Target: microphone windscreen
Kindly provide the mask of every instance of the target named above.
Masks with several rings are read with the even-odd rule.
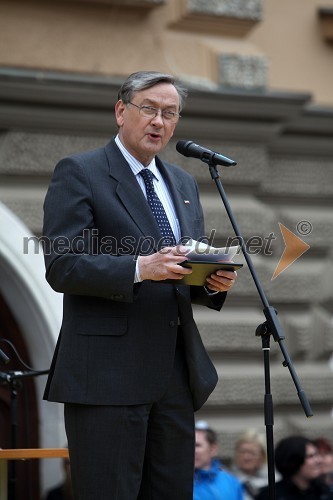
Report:
[[[176,150],[181,154],[188,156],[188,148],[192,142],[193,141],[181,140],[177,142],[176,146]]]

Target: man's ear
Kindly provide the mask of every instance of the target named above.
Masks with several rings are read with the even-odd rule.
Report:
[[[210,451],[212,459],[213,458],[217,456],[218,454],[218,445],[217,443],[215,444],[211,444]]]
[[[124,121],[124,117],[123,117],[126,106],[122,100],[118,100],[115,106],[115,115],[118,127],[120,127],[122,126]]]

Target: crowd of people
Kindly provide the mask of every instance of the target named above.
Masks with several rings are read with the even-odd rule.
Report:
[[[254,430],[248,430],[241,434],[235,445],[233,457],[230,465],[226,467],[219,457],[219,446],[217,432],[204,421],[198,421],[196,425],[195,442],[194,500],[269,500],[266,447],[265,436]],[[291,435],[279,441],[275,449],[275,480],[276,500],[333,500],[333,447],[329,440],[323,437],[312,439],[297,435]],[[62,483],[47,492],[44,500],[75,500],[72,491],[69,459],[65,458],[63,464],[64,479]]]
[[[206,422],[198,421],[196,428],[195,470],[194,483],[194,500],[270,500],[270,495],[268,481],[266,453],[266,446],[264,437],[255,431],[247,431],[236,441],[233,459],[230,467],[225,467],[218,457],[218,448],[216,432],[212,430]],[[333,500],[333,448],[328,439],[322,437],[315,439],[297,435],[291,435],[280,440],[277,444],[275,450],[275,488],[276,500]]]

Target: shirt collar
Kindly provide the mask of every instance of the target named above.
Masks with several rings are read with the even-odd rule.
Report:
[[[213,458],[211,465],[209,469],[195,469],[195,477],[198,479],[203,479],[201,480],[207,479],[205,480],[213,479],[221,468],[220,462],[218,460],[214,459]]]
[[[152,160],[148,166],[146,167],[131,154],[122,143],[120,139],[118,134],[115,138],[115,142],[123,155],[129,164],[135,176],[139,175],[141,170],[145,168],[149,168],[149,169],[157,180],[161,180],[161,175],[156,165],[155,156]]]

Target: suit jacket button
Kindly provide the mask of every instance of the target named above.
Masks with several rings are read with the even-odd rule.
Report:
[[[111,295],[110,298],[112,300],[120,300],[124,299],[124,295],[120,294],[113,294],[115,295]]]
[[[172,320],[172,321],[169,322],[169,326],[172,328],[176,326],[176,322]]]

